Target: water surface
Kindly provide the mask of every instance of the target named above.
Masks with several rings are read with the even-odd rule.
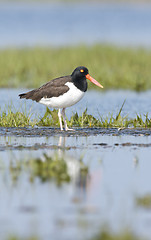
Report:
[[[150,161],[151,147],[147,147],[150,142],[151,145],[151,135],[147,136],[140,135],[136,136],[107,134],[97,134],[93,135],[93,131],[89,136],[66,135],[59,133],[52,137],[49,129],[49,136],[45,137],[29,136],[30,137],[18,136],[0,136],[1,146],[6,146],[5,151],[0,151],[0,185],[1,189],[0,200],[0,227],[1,237],[5,237],[13,233],[23,238],[34,234],[41,239],[52,239],[56,240],[61,238],[66,240],[89,239],[97,233],[106,223],[113,231],[121,231],[126,228],[130,229],[136,234],[143,238],[144,235],[150,239],[151,233],[150,223],[151,219],[150,212],[136,206],[135,198],[151,192],[150,179],[150,173],[151,163]],[[22,163],[40,156],[42,161],[45,161],[44,154],[51,156],[58,154],[64,158],[67,164],[69,173],[72,178],[71,182],[65,183],[59,188],[54,181],[49,181],[41,182],[40,178],[35,178],[33,182],[29,182],[29,170],[21,171],[17,179],[13,181],[10,165],[16,165],[18,161]],[[80,158],[89,170],[88,175],[83,179],[80,174]],[[26,146],[33,146],[36,144],[46,144],[49,148],[28,150]],[[21,148],[17,150],[16,145],[25,146],[25,149]],[[14,146],[11,151],[9,145]],[[141,147],[136,144],[145,144]]]
[[[0,3],[0,47],[19,47],[40,45],[41,46],[59,46],[81,44],[93,44],[102,42],[105,43],[109,43],[119,45],[125,45],[151,47],[151,30],[150,26],[151,18],[151,4],[130,4],[108,3],[110,4],[89,3],[85,4],[81,3],[68,4],[28,3],[18,3]]]
[[[126,229],[130,229],[141,238],[146,237],[151,238],[151,219],[150,210],[136,206],[136,197],[151,193],[150,176],[151,160],[150,162],[151,148],[151,133],[150,129],[124,129],[120,131],[117,129],[103,129],[99,128],[89,129],[83,129],[77,128],[75,132],[61,132],[60,130],[49,127],[21,128],[6,128],[0,127],[0,192],[0,234],[3,239],[12,234],[23,238],[35,235],[40,239],[48,240],[52,239],[56,240],[60,239],[67,240],[77,240],[90,239],[103,228],[105,223],[114,231],[120,232]],[[144,114],[148,112],[150,116],[151,91],[138,93],[129,91],[119,91],[99,91],[101,92],[88,91],[83,99],[76,105],[66,110],[69,117],[75,111],[82,113],[86,106],[89,113],[99,117],[100,114],[105,117],[110,113],[116,114],[119,110],[124,100],[127,99],[121,114],[131,117],[135,117],[137,113]],[[66,162],[68,174],[71,176],[71,182],[63,183],[59,188],[54,180],[50,180],[42,181],[41,177],[35,176],[31,182],[31,173],[34,177],[34,170],[28,165],[24,168],[26,162],[35,162],[37,157],[46,162],[46,156],[57,156],[62,157]],[[45,106],[29,101],[19,100],[18,94],[25,91],[27,89],[0,89],[0,105],[2,110],[12,103],[12,107],[15,111],[23,109],[31,110],[34,116],[43,116],[45,110]],[[83,163],[88,169],[88,173],[83,177],[80,170],[80,159]],[[21,166],[17,169],[12,169],[16,166]]]

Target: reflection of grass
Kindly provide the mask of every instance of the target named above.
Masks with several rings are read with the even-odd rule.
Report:
[[[141,197],[137,197],[136,199],[136,202],[137,206],[142,207],[147,209],[151,209],[151,194],[147,194]]]
[[[45,154],[43,155],[43,159],[39,158],[33,159],[32,158],[25,162],[19,161],[14,165],[16,166],[12,165],[10,167],[10,171],[13,181],[17,181],[22,172],[22,171],[26,171],[29,173],[29,177],[31,182],[37,177],[37,178],[41,179],[42,182],[53,180],[59,185],[64,182],[68,182],[70,181],[70,177],[68,173],[67,165],[64,159],[63,158],[59,158],[57,155],[52,157]]]
[[[126,89],[132,89],[137,91],[149,89],[151,88],[151,70],[150,66],[151,50],[121,48],[103,45],[90,46],[64,47],[58,49],[44,48],[0,50],[0,87],[30,87],[28,88],[38,87],[47,81],[59,76],[70,74],[74,68],[80,65],[84,65],[88,67],[90,74],[100,82],[104,87],[104,89],[112,88],[117,89],[121,88]],[[89,84],[89,87],[96,87],[92,84]]]
[[[112,232],[108,230],[104,230],[106,231],[103,231],[95,237],[90,239],[93,240],[141,240],[145,239],[141,237],[141,238],[136,236],[132,233],[128,231],[124,231],[120,233],[112,233]]]
[[[116,233],[112,233],[108,230],[104,230],[106,231],[103,231],[95,237],[90,238],[90,240],[143,240],[145,239],[141,237],[141,238],[136,236],[132,233],[131,233],[128,231],[124,231],[120,233],[114,234]],[[38,240],[39,238],[34,237],[31,237],[27,238],[22,238],[22,240]],[[16,237],[9,237],[8,240],[20,240],[20,238]]]
[[[109,232],[111,231],[105,230],[107,231],[103,231],[95,237],[93,237],[89,240],[141,240],[145,239],[141,237],[141,238],[136,236],[133,234],[127,231],[116,234]],[[28,238],[24,238],[21,240],[38,240],[39,238],[34,237],[30,237]],[[18,240],[21,238],[15,237],[12,237],[8,238],[8,240]]]
[[[22,238],[15,236],[11,236],[6,239],[8,240],[39,240],[40,238],[33,236],[35,237]]]
[[[43,162],[40,158],[34,159],[32,159],[27,162],[27,167],[31,168],[30,169],[30,178],[32,181],[36,177],[40,178],[42,182],[48,181],[51,180],[55,180],[55,182],[59,185],[64,182],[69,182],[70,180],[70,174],[69,176],[67,165],[64,159],[57,156],[54,157],[48,156],[45,154],[44,155],[44,160]]]
[[[88,114],[87,109],[83,112],[81,116],[79,116],[77,112],[71,116],[70,120],[67,120],[69,126],[72,127],[72,126],[79,127],[97,127],[110,128],[115,127],[113,128],[126,127],[135,127],[133,128],[139,127],[143,128],[147,127],[151,128],[151,120],[148,116],[148,114],[144,115],[144,119],[141,115],[136,115],[136,117],[132,119],[129,119],[128,116],[122,116],[121,113],[123,106],[123,104],[119,111],[115,116],[111,115],[104,118],[101,116],[98,118],[96,118],[92,115]],[[44,126],[59,127],[59,124],[57,110],[50,111],[47,107],[46,111],[43,117],[39,119],[37,118],[31,120],[31,113],[15,111],[12,110],[11,107],[8,107],[8,110],[4,110],[0,115],[0,127],[24,127],[31,126],[33,127],[37,125],[38,126]]]
[[[72,181],[72,177],[70,174],[67,163],[66,159],[57,155],[51,156],[46,155],[48,154],[43,154],[42,158],[38,157],[39,158],[32,158],[27,161],[17,161],[14,165],[14,163],[11,164],[9,170],[10,170],[10,174],[12,178],[13,182],[16,182],[24,171],[28,173],[30,181],[32,182],[37,178],[38,178],[43,182],[50,181],[54,181],[57,185],[61,185],[63,183]],[[79,163],[79,172],[80,176],[86,178],[88,174],[88,167],[84,164],[82,160],[80,160]]]
[[[118,234],[114,234],[109,231],[103,231],[99,234],[97,235],[99,236],[93,237],[89,240],[143,240],[144,238],[143,239],[139,237],[137,237],[133,234],[129,232],[125,232],[127,231]],[[34,237],[31,237],[27,238],[22,238],[22,240],[38,240],[39,238]],[[13,236],[15,237],[9,237],[8,240],[19,240],[20,238]]]

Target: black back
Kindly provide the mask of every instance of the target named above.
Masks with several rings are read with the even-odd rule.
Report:
[[[85,67],[83,66],[79,66],[81,67],[78,67],[73,71],[71,75],[67,76],[60,77],[50,81],[39,88],[37,89],[35,89],[26,93],[19,94],[19,97],[22,98],[31,99],[38,102],[44,97],[48,98],[57,97],[64,94],[65,93],[69,90],[69,87],[66,85],[64,85],[68,82],[73,82],[76,87],[80,90],[86,93],[87,87],[86,75],[88,74],[88,69]]]

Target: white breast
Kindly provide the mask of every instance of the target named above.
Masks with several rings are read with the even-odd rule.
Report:
[[[60,97],[44,98],[44,97],[38,102],[45,105],[49,107],[58,108],[64,108],[69,107],[75,104],[84,96],[84,92],[83,92],[76,87],[73,83],[69,82],[68,82],[64,85],[67,85],[69,88],[69,90],[65,93],[64,94],[59,96]]]

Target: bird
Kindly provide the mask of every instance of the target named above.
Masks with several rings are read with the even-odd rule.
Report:
[[[72,130],[74,130],[69,128],[68,128],[65,115],[65,109],[75,104],[81,100],[87,90],[87,79],[91,81],[94,84],[101,88],[103,88],[103,86],[92,77],[89,74],[89,72],[87,68],[83,66],[78,66],[80,67],[75,68],[71,75],[64,76],[56,78],[50,81],[38,88],[27,92],[19,94],[20,99],[30,99],[39,103],[46,105],[47,107],[56,108],[58,109],[58,115],[61,132],[65,129],[65,131]],[[64,124],[64,128],[63,130],[62,117],[63,119]]]

